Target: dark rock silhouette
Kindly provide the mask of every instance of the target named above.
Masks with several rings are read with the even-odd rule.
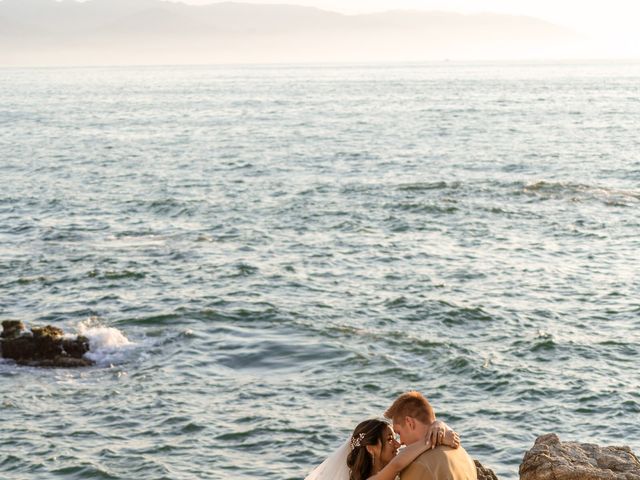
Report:
[[[521,480],[640,480],[640,461],[627,446],[611,446],[603,447],[593,444],[570,442],[561,442],[558,436],[554,434],[547,434],[537,438],[533,447],[525,455],[519,470]]]
[[[17,364],[41,367],[81,367],[93,365],[94,361],[84,358],[84,354],[89,351],[89,340],[81,335],[74,338],[65,338],[64,333],[60,328],[49,325],[42,327],[33,327],[28,332],[21,321],[6,320],[2,322],[3,330],[0,336],[0,353],[3,358],[15,360]]]
[[[6,339],[10,339],[18,337],[25,329],[23,322],[19,321],[6,320],[2,322],[3,330],[0,337]]]

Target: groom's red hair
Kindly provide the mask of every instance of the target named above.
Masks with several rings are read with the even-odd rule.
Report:
[[[404,424],[406,417],[410,417],[415,418],[425,424],[430,424],[435,421],[435,413],[432,407],[426,398],[420,393],[416,391],[411,391],[400,395],[386,411],[383,416],[397,423]]]

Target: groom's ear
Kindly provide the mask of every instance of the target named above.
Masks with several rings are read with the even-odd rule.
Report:
[[[405,425],[406,425],[411,429],[409,430],[414,430],[415,428],[415,419],[409,416],[406,416],[405,419]]]

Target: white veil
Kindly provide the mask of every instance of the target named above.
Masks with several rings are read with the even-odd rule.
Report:
[[[349,480],[349,470],[347,466],[347,458],[350,451],[350,439],[348,439],[305,478],[305,480]]]

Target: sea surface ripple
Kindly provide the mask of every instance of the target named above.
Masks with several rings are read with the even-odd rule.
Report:
[[[72,332],[89,332],[101,341],[97,366],[83,370],[37,370],[0,362],[0,390],[3,424],[0,440],[1,478],[130,479],[300,479],[345,439],[360,419],[380,415],[396,394],[415,388],[429,396],[439,416],[459,432],[466,449],[506,480],[515,479],[521,458],[537,435],[554,431],[564,439],[628,446],[640,453],[640,258],[640,63],[466,64],[452,62],[414,65],[0,69],[0,318],[53,324]]]

